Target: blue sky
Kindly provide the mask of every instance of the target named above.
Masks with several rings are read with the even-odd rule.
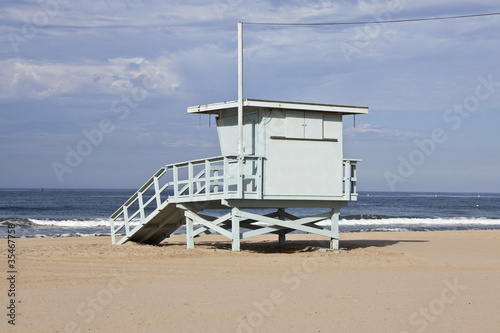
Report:
[[[107,188],[135,188],[141,185],[162,165],[220,154],[215,127],[208,127],[208,118],[185,114],[187,106],[237,99],[236,22],[331,22],[374,21],[500,12],[498,1],[424,0],[356,1],[299,0],[283,1],[217,0],[213,1],[101,0],[3,0],[0,7],[0,187]],[[500,192],[500,65],[499,16],[456,20],[350,26],[306,27],[245,26],[245,98],[282,100],[368,106],[371,114],[357,117],[354,129],[352,117],[345,117],[345,157],[364,159],[359,166],[359,189],[367,191],[447,191]]]

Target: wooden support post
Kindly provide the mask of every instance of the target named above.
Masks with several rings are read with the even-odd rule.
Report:
[[[193,197],[194,188],[193,175],[194,177],[193,168],[193,164],[190,162],[188,162],[188,185],[189,183],[188,191],[190,200],[192,201]]]
[[[286,235],[284,233],[280,233],[279,236],[279,245],[285,245],[286,243]]]
[[[159,209],[161,206],[161,199],[160,192],[159,179],[158,177],[154,177],[153,179],[154,183],[155,194],[156,200],[157,209]]]
[[[285,230],[282,230],[278,235],[279,245],[285,245],[286,241],[286,235]],[[285,211],[283,208],[279,208],[277,212],[279,219],[284,221],[285,219]]]
[[[141,192],[139,192],[138,195],[138,200],[140,215],[141,223],[144,223],[145,221],[145,213],[144,208],[143,197]]]
[[[223,170],[223,196],[226,197],[228,196],[229,178],[229,161],[227,157],[224,157],[223,162],[224,163]]]
[[[190,217],[186,216],[186,233],[187,245],[187,249],[193,249],[194,247],[194,238],[193,221]]]
[[[210,162],[209,160],[205,160],[205,191],[206,199],[208,200],[210,199],[211,189],[211,173]]]
[[[111,234],[112,244],[115,245],[116,243],[116,234],[115,236],[116,232],[115,231],[114,220],[110,218],[109,220],[111,228]]]
[[[331,212],[331,227],[332,237],[330,243],[330,249],[334,250],[338,250],[339,248],[339,223],[340,209],[338,208],[333,208]]]
[[[177,202],[179,195],[178,172],[178,166],[174,165],[173,168],[173,179],[174,193],[174,197]]]
[[[238,208],[234,207],[232,210],[232,250],[235,251],[240,251],[240,236],[241,238],[240,229],[240,211]]]
[[[127,236],[129,236],[130,232],[129,220],[128,213],[128,207],[126,206],[124,206],[123,211],[123,216],[125,225],[126,235]]]

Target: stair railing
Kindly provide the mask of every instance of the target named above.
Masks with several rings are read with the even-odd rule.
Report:
[[[160,179],[165,175],[167,170],[166,167],[162,167],[136,192],[114,213],[110,217],[110,222],[112,242],[114,245],[116,242],[116,235],[125,228],[125,234],[130,235],[130,222],[139,215],[141,223],[145,222],[147,218],[146,214],[146,210],[153,210],[149,207],[154,201],[156,204],[155,210],[159,210],[163,204],[161,196],[164,191],[170,186],[168,182],[160,188]],[[144,197],[147,191],[149,191],[153,186],[154,194],[144,203]],[[131,208],[137,208],[131,212],[128,210]],[[115,228],[116,221],[119,220],[119,221]]]
[[[138,219],[141,225],[146,224],[148,220],[168,203],[175,203],[205,201],[221,199],[262,199],[262,188],[263,158],[254,156],[222,156],[179,163],[168,165],[160,169],[110,217],[112,243],[116,245],[116,235],[125,229],[125,235],[130,236],[130,224],[134,219]],[[170,187],[174,189],[168,196],[164,194],[165,190]],[[152,195],[147,191],[155,191]]]
[[[344,190],[343,194],[344,200],[352,201],[356,201],[358,196],[357,189],[357,171],[356,167],[358,162],[362,161],[358,159],[343,159],[343,184]]]

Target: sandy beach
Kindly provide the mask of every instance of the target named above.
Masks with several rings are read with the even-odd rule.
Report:
[[[109,237],[16,239],[16,267],[15,282],[8,279],[6,258],[1,286],[3,317],[0,327],[2,332],[331,332],[500,332],[500,231],[446,231],[438,232],[349,233],[341,235],[341,249],[340,253],[315,251],[311,247],[325,247],[329,244],[323,237],[307,235],[288,235],[287,246],[278,248],[276,236],[263,236],[242,243],[242,252],[231,252],[229,243],[221,236],[208,236],[197,239],[195,250],[185,250],[185,236],[174,236],[160,247],[128,243],[122,246],[111,246]],[[15,326],[8,323],[10,282],[15,285]],[[3,246],[3,258],[7,257],[7,247]]]

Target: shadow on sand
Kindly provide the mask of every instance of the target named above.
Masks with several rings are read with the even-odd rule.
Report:
[[[248,242],[241,242],[240,249],[244,251],[259,253],[288,253],[313,252],[313,251],[329,249],[330,242],[327,240],[287,240],[285,245],[281,245],[276,241]],[[411,242],[413,243],[428,242],[427,240],[340,240],[340,251],[348,251],[372,247],[388,247],[403,242]],[[209,241],[200,241],[195,243],[195,248],[223,251],[231,251],[231,242],[227,241],[219,241],[215,242]],[[168,246],[168,243],[163,243],[159,246]]]

